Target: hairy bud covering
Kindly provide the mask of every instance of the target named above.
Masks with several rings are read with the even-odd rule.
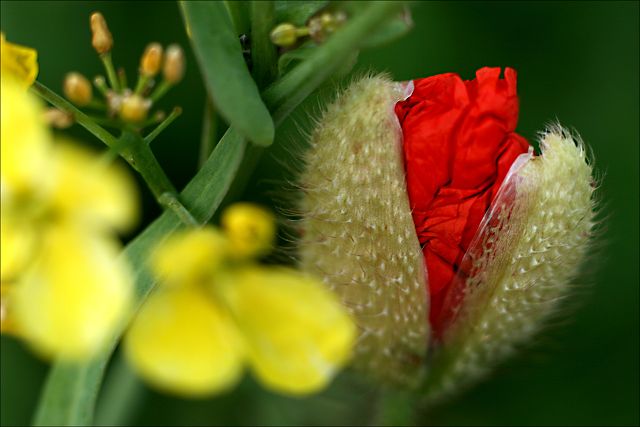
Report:
[[[408,386],[418,385],[433,398],[445,396],[487,373],[491,367],[533,336],[566,295],[588,251],[594,232],[595,205],[593,172],[581,141],[557,125],[548,128],[540,142],[542,154],[536,157],[523,138],[518,136],[515,153],[495,184],[495,192],[464,251],[444,292],[439,296],[437,324],[429,323],[429,263],[424,261],[416,223],[405,176],[407,145],[416,140],[415,135],[403,135],[393,108],[413,91],[413,84],[393,83],[383,77],[368,77],[352,84],[325,112],[312,135],[304,172],[300,176],[302,224],[300,247],[302,269],[319,276],[339,296],[357,320],[360,331],[356,364],[382,380]],[[422,185],[430,179],[429,170],[419,170],[423,177],[413,183]],[[427,131],[437,133],[442,121],[433,121]],[[476,146],[455,140],[471,151]],[[437,104],[425,99],[425,109]],[[494,149],[496,158],[505,150]],[[507,79],[516,77],[512,70]],[[432,333],[437,325],[437,338]]]
[[[395,382],[410,384],[418,381],[423,368],[428,342],[427,303],[424,262],[413,224],[405,183],[402,160],[402,136],[393,109],[396,102],[405,96],[406,87],[382,77],[370,77],[356,82],[327,109],[312,137],[312,147],[306,157],[307,168],[299,180],[305,194],[302,203],[304,237],[300,245],[303,269],[319,276],[337,293],[356,319],[360,330],[359,342],[356,349],[357,365],[365,368],[377,376]]]
[[[454,280],[452,295],[461,295],[464,302],[453,315],[433,366],[434,372],[429,385],[433,393],[446,394],[454,390],[461,383],[467,383],[486,373],[491,366],[511,353],[516,345],[526,342],[558,307],[558,302],[568,293],[571,281],[576,275],[587,253],[594,229],[595,201],[591,166],[587,162],[584,145],[559,126],[552,126],[540,140],[542,156],[523,155],[513,165],[509,175],[483,221],[463,261],[471,272],[466,278],[460,275]]]

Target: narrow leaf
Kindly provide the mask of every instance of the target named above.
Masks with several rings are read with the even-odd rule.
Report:
[[[251,34],[251,51],[253,68],[252,73],[260,89],[273,81],[277,75],[277,54],[275,45],[270,41],[270,33],[275,25],[275,10],[273,1],[259,0],[255,0],[251,2],[251,23],[252,27]]]
[[[218,111],[241,135],[259,146],[267,146],[272,143],[274,135],[274,124],[244,61],[241,46],[224,3],[223,2],[181,2],[183,16],[191,31],[191,40],[210,95]]]
[[[237,35],[246,34],[250,33],[250,21],[248,6],[247,1],[230,0],[225,0],[224,3],[233,23]]]

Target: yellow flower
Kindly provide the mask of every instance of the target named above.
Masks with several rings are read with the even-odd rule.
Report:
[[[186,279],[178,286],[161,286],[145,303],[125,339],[127,356],[142,376],[158,387],[181,394],[194,396],[222,392],[237,383],[244,366],[248,365],[265,386],[281,393],[300,395],[316,392],[326,386],[338,369],[349,360],[356,335],[355,325],[335,296],[315,279],[288,268],[261,267],[247,263],[238,264],[232,246],[220,245],[218,232],[212,228],[206,227],[176,236],[158,250],[154,270],[162,277],[167,277],[167,272],[177,271],[172,277]],[[200,261],[212,254],[210,266]],[[220,250],[227,251],[221,263]]]
[[[113,230],[120,231],[128,231],[138,220],[137,192],[133,179],[126,169],[105,162],[93,151],[68,141],[58,140],[52,151],[50,160],[51,174],[48,178],[52,186],[47,202],[60,217],[72,219],[76,223],[82,224],[88,229],[95,231]]]
[[[10,78],[18,82],[21,87],[26,88],[30,86],[35,80],[38,73],[37,53],[34,49],[6,42],[4,34],[0,34],[1,58],[1,68],[2,78]]]
[[[94,234],[70,224],[48,226],[39,237],[39,248],[33,260],[15,286],[13,302],[17,332],[45,356],[54,356],[72,359],[83,358],[100,349],[111,336],[114,326],[118,324],[130,300],[131,287],[128,268],[118,256],[121,247],[115,239],[98,233]]]
[[[199,286],[186,286],[178,288],[162,288],[150,297],[141,310],[125,338],[126,351],[129,359],[135,366],[140,374],[152,384],[162,389],[185,395],[197,396],[228,388],[235,384],[242,372],[244,355],[240,334],[227,313]]]
[[[46,167],[46,162],[50,147],[50,135],[42,119],[42,107],[35,98],[26,93],[16,80],[2,78],[1,96],[1,143],[0,163],[1,195],[3,204],[8,200],[20,198],[25,192],[39,189],[38,181],[42,181],[42,176],[48,174]]]
[[[339,368],[349,359],[356,332],[354,324],[334,295],[317,280],[288,268],[249,267],[226,279],[222,291],[223,297],[244,337],[248,348],[248,361],[257,376],[267,387],[284,393],[304,394],[323,389]]]
[[[91,151],[66,142],[54,142],[42,120],[40,104],[14,80],[2,78],[1,136],[2,167],[0,184],[2,200],[0,248],[0,265],[3,294],[2,303],[2,328],[21,337],[43,355],[75,359],[89,357],[104,345],[120,321],[129,303],[132,288],[129,269],[118,257],[120,244],[112,233],[131,227],[137,216],[136,193],[132,178],[113,164],[107,164]]]
[[[229,244],[225,237],[217,230],[211,227],[207,227],[196,233],[179,234],[169,237],[165,243],[157,248],[152,258],[153,268],[156,274],[165,284],[178,286],[188,283],[196,283],[209,280],[222,263],[227,254]]]

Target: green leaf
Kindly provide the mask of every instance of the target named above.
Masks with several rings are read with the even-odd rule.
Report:
[[[282,76],[290,71],[302,62],[310,58],[314,53],[317,48],[317,44],[313,41],[309,40],[297,48],[286,52],[279,57],[278,64],[278,72],[280,76]],[[358,55],[359,51],[353,51],[347,60],[334,72],[332,78],[335,79],[346,76],[353,68],[357,62]]]
[[[224,3],[230,16],[234,26],[237,35],[246,34],[250,33],[250,23],[249,10],[248,5],[246,1],[231,0],[225,0]]]
[[[280,1],[275,1],[275,8],[277,23],[287,22],[298,26],[302,26],[306,24],[306,21],[318,11],[328,5],[330,1],[290,1],[282,0]]]
[[[265,0],[255,1],[251,1],[251,51],[253,68],[252,73],[259,87],[261,88],[273,82],[277,75],[277,54],[275,45],[270,41],[270,33],[275,25],[275,13],[274,2]]]
[[[311,40],[305,42],[296,48],[285,52],[278,58],[278,71],[280,76],[284,75],[301,62],[312,56],[317,46],[315,42]]]
[[[191,30],[191,40],[210,95],[219,113],[243,136],[259,146],[267,146],[272,143],[274,135],[274,124],[244,61],[239,40],[223,2],[212,2],[181,2],[184,20]]]

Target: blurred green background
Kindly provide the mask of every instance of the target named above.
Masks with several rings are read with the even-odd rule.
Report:
[[[517,356],[499,367],[491,378],[452,401],[423,414],[422,423],[438,425],[536,425],[540,424],[599,425],[637,425],[639,421],[639,263],[638,252],[639,192],[638,161],[639,129],[639,2],[563,2],[430,2],[415,4],[412,9],[415,26],[407,36],[389,45],[361,53],[355,72],[388,71],[397,81],[452,71],[471,79],[476,69],[486,65],[517,68],[521,101],[519,133],[531,139],[552,119],[578,130],[593,150],[602,179],[602,191],[607,227],[599,252],[562,317]],[[177,5],[172,2],[1,2],[1,28],[9,40],[34,47],[39,51],[40,81],[59,91],[65,72],[78,69],[90,77],[101,72],[100,64],[91,47],[88,18],[91,11],[102,10],[115,37],[114,62],[125,67],[133,80],[141,52],[149,41],[178,42],[187,48],[188,69],[185,81],[161,102],[168,111],[173,105],[182,105],[185,114],[153,144],[155,152],[179,188],[187,182],[196,168],[204,95],[202,82],[186,37]],[[373,413],[370,387],[345,375],[323,394],[307,399],[288,399],[260,390],[249,377],[234,393],[204,401],[180,400],[142,388],[128,422],[139,424],[359,424],[369,422]],[[0,420],[3,426],[29,423],[47,367],[12,338],[1,337]],[[318,113],[318,99],[310,99],[278,130],[276,143],[252,177],[245,198],[268,203],[284,172],[277,160],[292,161],[284,147],[300,144],[296,125],[308,126],[308,115]],[[145,193],[145,222],[159,214],[151,197]],[[79,128],[71,132],[89,143],[92,138]]]

